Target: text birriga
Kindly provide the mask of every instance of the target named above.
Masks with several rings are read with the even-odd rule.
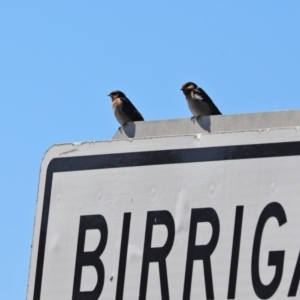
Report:
[[[72,300],[87,299],[99,299],[105,283],[105,271],[101,256],[105,249],[108,237],[108,225],[103,215],[98,214],[80,216],[79,230],[73,286]],[[220,229],[220,224],[217,212],[212,208],[195,208],[191,209],[189,230],[182,300],[189,300],[190,298],[194,261],[201,260],[203,264],[206,296],[207,299],[214,299],[214,290],[213,277],[210,258],[218,244]],[[169,293],[168,274],[166,259],[172,249],[175,237],[175,224],[172,214],[168,210],[148,211],[147,215],[141,272],[139,288],[139,300],[146,300],[149,264],[153,262],[158,263],[161,292],[162,299],[170,299]],[[285,255],[285,251],[269,251],[268,266],[275,266],[275,274],[269,284],[265,285],[261,280],[259,269],[260,248],[262,240],[263,231],[266,223],[270,218],[276,218],[279,227],[285,224],[287,220],[283,206],[275,201],[265,206],[258,219],[253,242],[251,264],[251,274],[253,290],[259,299],[270,299],[276,292],[282,279]],[[234,228],[229,276],[227,299],[235,299],[243,218],[244,206],[236,206]],[[127,255],[131,217],[131,213],[127,212],[123,217],[123,225],[115,300],[123,300]],[[96,269],[97,282],[93,291],[80,291],[82,276],[82,269],[86,266],[92,266]],[[197,223],[208,222],[212,227],[212,234],[209,242],[205,245],[196,245]],[[91,229],[100,230],[101,238],[95,251],[85,252],[84,248],[86,232]],[[165,244],[161,247],[151,247],[153,229],[154,225],[164,225],[167,229],[167,236]],[[287,295],[289,297],[296,297],[300,278],[300,253],[299,253]]]

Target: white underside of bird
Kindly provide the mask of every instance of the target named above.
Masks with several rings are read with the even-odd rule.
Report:
[[[205,102],[202,100],[193,98],[193,97],[194,96],[190,95],[186,97],[187,103],[190,110],[195,117],[202,116],[210,115],[211,110],[209,105]]]
[[[122,111],[123,102],[119,99],[117,99],[113,102],[112,106],[114,114],[117,120],[120,124],[120,125],[124,125],[125,123],[133,121]]]

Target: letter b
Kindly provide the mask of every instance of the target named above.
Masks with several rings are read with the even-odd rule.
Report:
[[[107,242],[108,232],[107,224],[104,217],[101,215],[88,215],[86,216],[81,216],[80,221],[76,259],[73,289],[73,293],[72,300],[94,300],[98,299],[101,294],[103,287],[104,283],[105,275],[104,267],[100,257],[104,250]],[[95,267],[97,273],[98,279],[95,287],[93,291],[80,291],[82,272],[82,266],[91,266]],[[86,231],[91,229],[98,229],[101,234],[101,239],[97,247],[94,251],[84,252],[84,247],[85,241]]]

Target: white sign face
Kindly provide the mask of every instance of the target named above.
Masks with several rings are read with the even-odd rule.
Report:
[[[27,299],[73,299],[141,299],[284,299],[299,298],[300,255],[300,133],[292,129],[215,134],[115,141],[88,144],[53,146],[45,156],[41,171]]]

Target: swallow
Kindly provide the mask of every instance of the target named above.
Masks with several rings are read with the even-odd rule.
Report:
[[[215,115],[221,115],[221,113],[212,100],[206,93],[202,88],[198,87],[195,83],[191,82],[188,82],[183,85],[181,89],[186,98],[189,108],[193,115],[192,120],[198,119],[200,116]]]
[[[140,113],[131,102],[125,95],[123,92],[116,90],[117,91],[113,91],[107,96],[111,97],[114,114],[117,120],[120,124],[121,126],[125,126],[128,122],[140,121],[144,121],[144,119]]]

